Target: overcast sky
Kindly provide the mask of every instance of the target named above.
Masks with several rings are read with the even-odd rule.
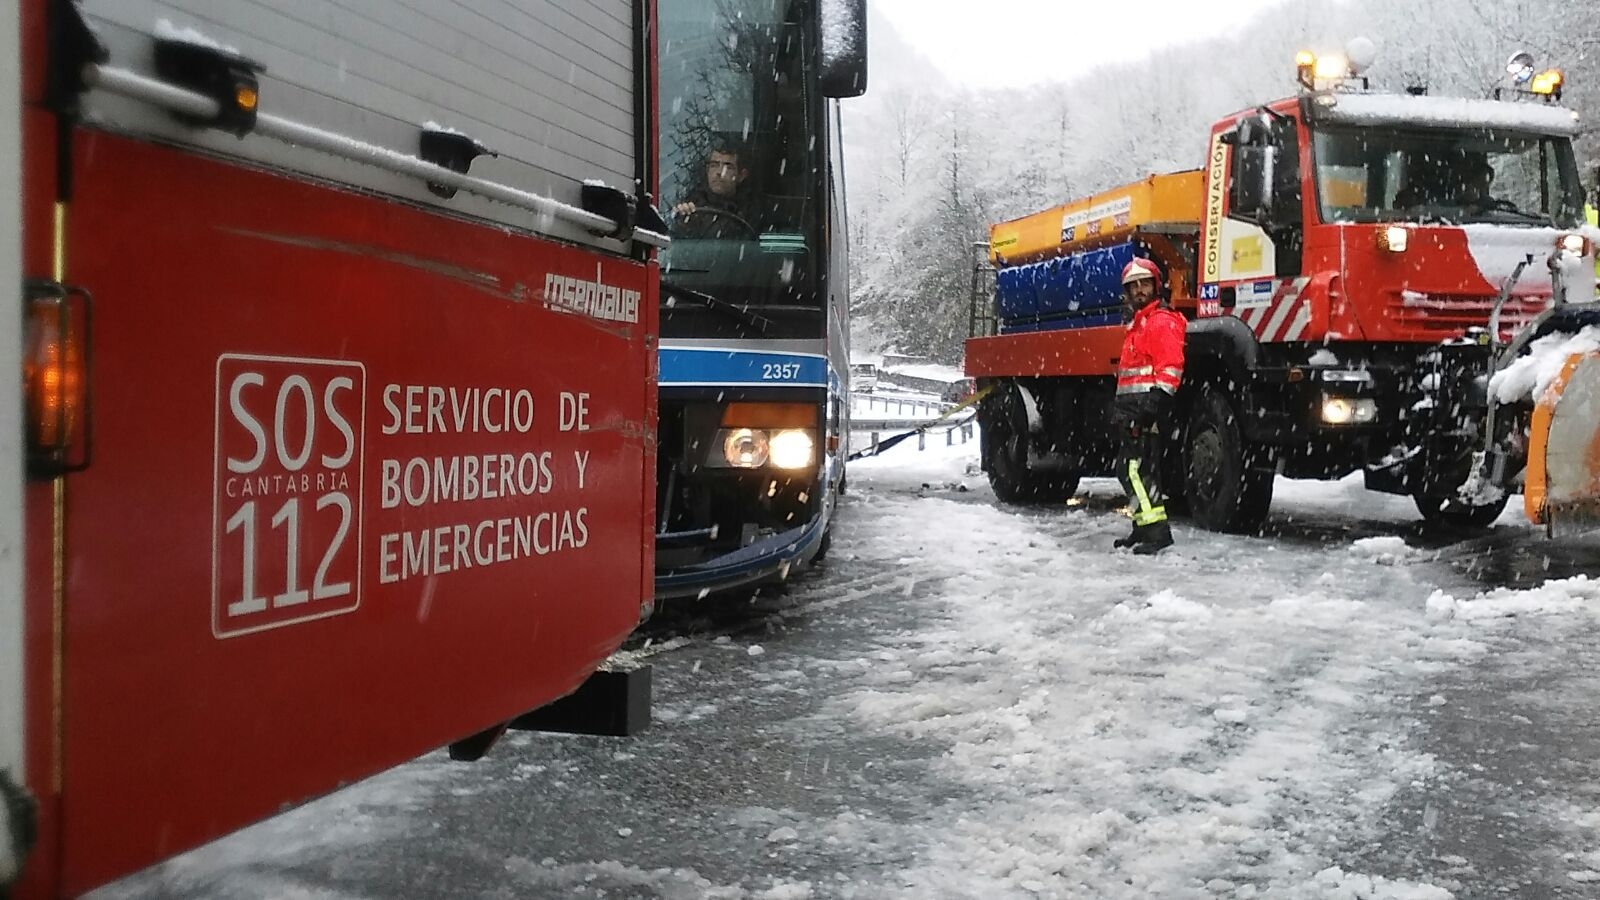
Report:
[[[957,84],[973,88],[997,88],[1064,79],[1104,64],[1144,54],[1133,49],[1141,44],[1153,48],[1219,35],[1281,0],[1137,0],[1133,2],[1106,2],[1102,0],[871,0],[903,37]]]

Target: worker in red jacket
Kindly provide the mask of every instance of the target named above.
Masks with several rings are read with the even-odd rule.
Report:
[[[1122,270],[1123,302],[1133,314],[1121,351],[1115,402],[1115,424],[1120,430],[1121,446],[1117,475],[1129,497],[1134,523],[1132,534],[1115,542],[1116,548],[1131,547],[1136,554],[1152,554],[1174,544],[1159,482],[1162,432],[1169,428],[1174,398],[1183,375],[1186,321],[1162,296],[1161,273],[1155,264],[1148,259],[1135,258]]]

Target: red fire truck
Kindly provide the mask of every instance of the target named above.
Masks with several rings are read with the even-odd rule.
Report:
[[[966,345],[966,371],[990,389],[981,406],[984,464],[999,497],[1012,501],[1070,497],[1082,475],[1109,474],[1116,449],[1110,410],[1122,337],[1119,272],[1135,256],[1156,261],[1176,307],[1188,317],[1187,365],[1163,469],[1175,499],[1203,527],[1253,531],[1267,515],[1275,475],[1332,479],[1363,470],[1369,488],[1412,495],[1424,517],[1470,525],[1491,523],[1523,481],[1528,455],[1536,391],[1515,392],[1501,374],[1553,341],[1600,323],[1592,275],[1595,233],[1583,225],[1583,193],[1572,142],[1579,118],[1558,105],[1561,75],[1518,67],[1516,95],[1479,100],[1371,93],[1346,59],[1300,59],[1302,94],[1229,116],[1212,126],[1204,169],[1161,175],[993,227],[988,253],[996,275],[992,299],[975,290],[974,337]],[[1572,510],[1600,496],[1600,454],[1563,469],[1569,481],[1558,493]],[[1581,461],[1593,429],[1570,429],[1560,453]]]
[[[6,115],[3,187],[11,205],[0,258],[24,302],[0,343],[23,389],[0,392],[19,429],[0,444],[0,579],[0,882],[27,899],[75,894],[446,743],[466,757],[481,751],[506,723],[578,690],[652,605],[657,249],[667,242],[647,195],[655,188],[652,2],[631,1],[328,5],[272,0],[235,3],[24,0],[4,25]]]

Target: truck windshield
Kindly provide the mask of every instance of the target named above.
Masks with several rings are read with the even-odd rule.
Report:
[[[819,161],[825,145],[816,136],[810,85],[813,38],[809,0],[660,0],[660,160],[664,212],[668,215],[674,242],[664,259],[663,278],[669,284],[740,305],[817,305]]]
[[[1573,150],[1569,138],[1484,130],[1380,127],[1323,128],[1314,135],[1314,149],[1321,213],[1325,222],[1387,222],[1490,223],[1574,227],[1581,221],[1582,191]]]

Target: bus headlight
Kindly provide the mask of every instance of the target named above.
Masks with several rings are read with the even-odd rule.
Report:
[[[770,460],[773,465],[782,469],[802,469],[811,465],[814,458],[814,441],[809,431],[796,429],[790,429],[777,432],[770,438]]]
[[[1376,418],[1376,401],[1370,398],[1355,398],[1324,396],[1321,407],[1321,417],[1323,422],[1332,425],[1364,424],[1373,422]]]
[[[729,466],[740,468],[759,468],[767,463],[771,450],[767,431],[745,428],[741,428],[725,432],[726,436],[723,445],[724,459]]]
[[[782,429],[746,428],[721,429],[717,434],[717,443],[712,445],[721,449],[712,451],[707,463],[714,468],[758,469],[767,466],[789,470],[804,469],[814,464],[816,443],[813,430],[793,428]]]

